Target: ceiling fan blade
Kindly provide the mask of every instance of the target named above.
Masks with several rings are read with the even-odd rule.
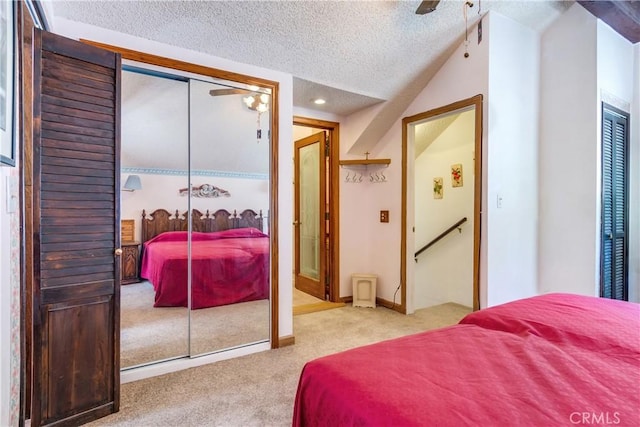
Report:
[[[251,91],[246,89],[236,88],[231,88],[227,89],[214,89],[209,91],[210,96],[222,96],[227,95],[244,94],[251,93]]]
[[[436,8],[440,0],[432,0],[430,1],[426,0],[421,2],[415,13],[419,15],[421,15],[433,12]]]

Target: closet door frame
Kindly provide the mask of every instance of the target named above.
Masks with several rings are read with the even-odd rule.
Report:
[[[255,85],[271,90],[272,109],[270,116],[271,149],[270,154],[270,198],[269,213],[270,247],[270,300],[271,318],[270,345],[272,349],[280,348],[281,344],[279,338],[279,323],[278,248],[278,179],[279,99],[279,86],[278,82],[182,61],[111,45],[84,39],[80,39],[81,42],[120,54],[123,60],[129,60],[137,62],[201,75],[251,85]]]

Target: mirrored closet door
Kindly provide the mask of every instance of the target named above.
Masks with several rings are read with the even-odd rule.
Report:
[[[182,357],[193,357],[270,340],[270,239],[269,235],[271,98],[269,89],[192,74],[128,62],[122,73],[122,182],[121,217],[123,221],[123,279],[121,294],[121,367],[125,369]],[[138,258],[126,272],[127,240],[130,236],[131,254]]]
[[[142,215],[169,224],[169,219],[188,211],[188,199],[176,197],[166,189],[177,186],[188,187],[188,177],[186,173],[174,175],[170,171],[187,171],[189,163],[188,151],[189,123],[188,111],[189,85],[187,79],[176,79],[166,75],[151,75],[138,72],[122,70],[121,154],[122,176],[121,206],[123,259],[121,297],[121,367],[125,368],[189,355],[189,314],[186,304],[160,308],[155,306],[155,292],[152,282],[145,277],[151,272],[141,271],[144,252],[144,244],[151,236],[143,236],[143,226]],[[175,285],[187,289],[187,274],[183,275]],[[183,241],[177,249],[187,253],[187,242]]]
[[[269,338],[270,313],[269,302],[269,235],[266,227],[269,208],[269,172],[270,146],[269,141],[270,95],[257,87],[243,88],[190,79],[190,97],[191,207],[193,214],[191,253],[191,323],[190,353],[196,355],[263,341]],[[216,231],[208,235],[207,223],[213,216]]]

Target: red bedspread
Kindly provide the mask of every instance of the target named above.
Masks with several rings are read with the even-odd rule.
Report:
[[[191,232],[192,309],[196,309],[269,298],[269,237],[253,227],[210,233]],[[142,260],[141,275],[153,284],[155,291],[155,307],[188,306],[187,280],[188,276],[188,232],[167,232],[159,235],[145,243]]]
[[[556,294],[527,299],[473,313],[457,325],[358,348],[309,362],[301,374],[295,403],[293,425],[300,426],[392,425],[397,426],[519,426],[582,425],[586,424],[640,426],[640,310],[638,304],[605,301],[595,298]]]

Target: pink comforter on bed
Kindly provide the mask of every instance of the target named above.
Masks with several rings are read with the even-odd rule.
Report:
[[[191,253],[192,301],[191,308],[196,309],[269,298],[269,237],[255,228],[243,228],[211,233],[191,232]],[[141,270],[141,276],[151,282],[155,290],[155,307],[188,306],[187,280],[188,276],[188,233],[179,231],[163,233],[144,243]]]
[[[306,364],[300,377],[294,411],[293,426],[521,426],[593,425],[640,426],[640,305],[568,294],[551,294],[518,301],[472,313],[457,325],[358,348],[315,360]]]

